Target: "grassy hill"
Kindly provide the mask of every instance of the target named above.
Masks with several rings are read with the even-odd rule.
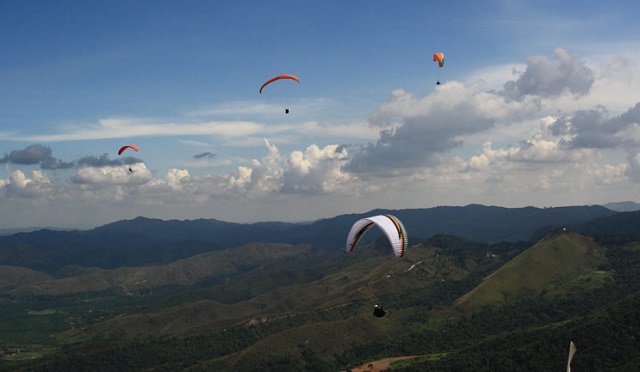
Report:
[[[284,263],[288,257],[298,259],[314,254],[310,246],[294,246],[283,244],[254,243],[238,248],[201,254],[164,265],[137,267],[124,267],[111,270],[95,269],[86,274],[54,280],[47,276],[43,275],[46,280],[37,282],[33,280],[28,284],[20,286],[8,293],[21,296],[28,295],[58,295],[74,293],[96,292],[117,288],[121,289],[124,294],[129,295],[146,289],[170,285],[189,285],[207,279],[211,280],[230,277],[237,273],[267,266],[275,262]]]
[[[366,242],[351,253],[308,245],[250,244],[234,249],[207,253],[162,265],[102,270],[57,280],[58,286],[26,285],[0,295],[0,368],[8,370],[270,370],[287,371],[312,370],[329,371],[342,370],[379,358],[421,354],[416,360],[402,362],[404,370],[551,370],[563,365],[569,340],[574,340],[580,349],[574,365],[587,369],[589,365],[578,361],[586,345],[590,345],[588,361],[598,361],[599,371],[617,366],[636,367],[640,354],[631,339],[640,337],[637,312],[640,289],[640,245],[634,240],[611,246],[598,245],[592,238],[569,231],[558,231],[533,244],[501,242],[489,245],[442,233],[423,241],[414,239],[404,258],[394,259],[384,237]],[[99,279],[110,284],[94,292],[90,285],[85,292],[70,289]],[[382,304],[391,314],[383,318],[372,317],[372,304]],[[615,348],[628,353],[617,360],[606,356]],[[62,293],[55,287],[68,287]]]
[[[408,288],[421,288],[441,280],[468,276],[470,272],[457,266],[449,256],[435,258],[436,248],[423,245],[412,246],[405,258],[397,259],[389,254],[386,241],[381,239],[368,246],[362,247],[362,256],[340,252],[327,261],[320,274],[318,257],[311,257],[316,266],[292,276],[282,260],[274,260],[274,265],[266,265],[263,259],[254,267],[244,266],[245,271],[231,270],[226,261],[219,260],[218,257],[236,254],[247,254],[252,245],[232,250],[201,255],[193,258],[206,266],[209,258],[216,263],[208,272],[210,280],[214,274],[225,279],[214,284],[209,282],[206,288],[194,292],[192,302],[177,301],[177,306],[170,301],[155,305],[156,309],[143,315],[125,315],[86,330],[92,334],[113,333],[129,337],[162,334],[175,336],[200,332],[204,329],[215,330],[233,325],[251,324],[285,318],[302,317],[318,312],[328,312],[348,307],[371,306],[373,301],[404,291]],[[287,250],[296,256],[296,266],[300,265],[300,256],[310,253],[309,247],[294,247],[283,245],[265,245],[267,252]],[[228,300],[224,303],[216,300],[224,297],[219,294],[229,291],[237,293],[245,292],[250,288],[251,292],[244,296]],[[153,269],[160,270],[186,266],[191,267],[191,259]],[[199,321],[194,323],[191,317],[184,314],[194,314]],[[275,282],[275,278],[290,278]],[[201,274],[200,281],[206,277]]]
[[[76,345],[77,352],[66,351],[72,355],[84,355],[97,347],[104,352],[128,353],[137,340],[152,340],[146,350],[157,350],[167,343],[172,344],[171,358],[177,357],[179,348],[172,343],[206,342],[223,339],[239,349],[221,351],[220,360],[204,355],[199,357],[205,363],[245,366],[252,364],[251,360],[264,353],[263,348],[271,348],[275,345],[298,348],[298,344],[290,345],[293,339],[310,345],[300,351],[308,357],[310,352],[343,353],[345,349],[356,347],[372,336],[390,342],[387,331],[402,329],[404,334],[410,331],[403,320],[415,313],[402,310],[403,306],[434,306],[460,294],[473,283],[457,288],[454,283],[464,282],[477,283],[472,274],[481,267],[484,272],[503,263],[502,258],[492,257],[486,253],[492,250],[508,256],[515,248],[484,245],[449,236],[440,236],[429,241],[411,246],[405,257],[396,260],[391,253],[385,238],[360,246],[351,255],[339,250],[328,256],[326,250],[273,244],[245,247],[219,252],[214,252],[156,267],[128,269],[182,272],[188,266],[195,274],[194,263],[215,267],[208,275],[193,276],[184,284],[141,289],[136,293],[125,293],[114,280],[123,274],[118,270],[95,272],[100,275],[116,274],[107,281],[114,283],[116,291],[49,293],[41,298],[39,312],[74,319],[74,325],[54,338],[59,345]],[[372,306],[376,301],[391,309],[395,321],[386,326],[371,315]],[[33,299],[45,286],[26,286],[9,294],[16,307],[20,298]],[[72,278],[77,285],[95,278],[92,274],[55,281],[71,288]],[[93,340],[119,340],[106,348],[95,345]],[[31,320],[28,313],[14,318],[13,323]],[[255,265],[251,257],[257,256],[262,253],[261,265]],[[371,327],[381,327],[376,333],[370,335]],[[237,263],[244,257],[243,266]]]
[[[598,269],[606,264],[606,259],[602,248],[595,244],[592,239],[570,231],[562,231],[546,237],[485,278],[480,285],[456,301],[455,306],[460,309],[469,309],[487,305],[496,305],[525,296],[537,296],[541,294],[552,295],[569,291],[581,287],[590,287],[601,286],[604,280],[608,277],[608,272]]]
[[[0,292],[4,292],[9,291],[17,287],[28,285],[53,279],[51,276],[28,268],[0,265]]]

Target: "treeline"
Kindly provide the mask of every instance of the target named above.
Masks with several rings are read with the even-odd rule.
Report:
[[[640,286],[640,249],[634,242],[619,246],[609,247],[607,257],[614,272],[613,280],[604,287],[593,291],[567,295],[561,298],[549,299],[542,297],[520,300],[497,308],[487,307],[469,316],[450,321],[443,333],[413,334],[410,341],[420,345],[431,345],[434,339],[441,347],[434,348],[426,347],[421,350],[409,347],[404,350],[386,350],[387,355],[424,354],[450,352],[446,357],[425,361],[415,360],[408,366],[396,369],[400,371],[441,371],[462,370],[485,371],[509,371],[516,370],[539,371],[558,370],[566,364],[569,342],[573,339],[579,350],[572,364],[575,370],[637,370],[640,366]],[[375,351],[377,345],[371,345],[369,349],[361,348],[360,352]],[[405,344],[404,337],[398,344]]]
[[[281,321],[271,321],[249,326],[240,326],[217,332],[211,332],[189,337],[149,337],[126,340],[118,335],[95,337],[91,340],[75,345],[65,347],[61,350],[33,361],[19,362],[3,365],[3,369],[19,371],[84,370],[117,371],[137,371],[150,368],[157,370],[182,370],[196,365],[201,362],[217,358],[240,351],[263,339],[288,329],[319,322],[329,322],[346,319],[354,315],[356,305],[336,308],[330,311],[320,310],[286,318]],[[310,358],[309,364],[321,361],[326,366],[325,356],[315,353],[302,344],[300,351],[304,358]],[[269,362],[275,366],[286,358],[275,358]],[[330,358],[330,364],[335,367],[335,361]],[[289,361],[288,366],[300,364]]]

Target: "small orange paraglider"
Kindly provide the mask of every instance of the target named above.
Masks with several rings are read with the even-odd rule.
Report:
[[[433,60],[434,62],[438,62],[439,68],[442,68],[444,64],[444,53],[440,52],[433,54]],[[441,84],[439,78],[439,71],[438,73],[438,78],[436,84],[436,85],[440,85]]]
[[[118,155],[121,155],[126,149],[130,148],[137,152],[139,150],[137,146],[132,144],[128,145],[126,145],[120,148],[118,152]]]
[[[282,74],[284,75],[279,75],[268,80],[260,87],[259,92],[261,94],[264,88],[268,85],[276,81],[284,79],[288,79],[293,80],[299,83],[300,83],[300,79],[296,76],[288,74]],[[289,108],[285,108],[285,114],[289,114]]]

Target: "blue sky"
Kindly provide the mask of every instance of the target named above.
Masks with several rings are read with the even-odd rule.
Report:
[[[0,1],[0,185],[0,227],[54,226],[87,228],[140,215],[166,219],[214,218],[242,222],[273,220],[302,221],[381,208],[412,208],[478,203],[512,207],[591,204],[637,199],[640,182],[640,51],[639,3],[631,2],[488,1],[484,2],[372,1],[242,1],[221,3],[204,1],[32,1]],[[278,74],[295,74],[302,82],[279,81],[258,92],[261,83]],[[445,52],[445,66],[441,69],[431,60],[434,52]],[[117,154],[118,148],[129,143],[139,145],[140,151]]]

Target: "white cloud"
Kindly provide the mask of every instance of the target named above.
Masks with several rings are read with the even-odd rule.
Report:
[[[30,142],[43,142],[74,141],[121,138],[144,137],[180,136],[198,136],[209,135],[214,136],[237,137],[260,133],[265,130],[263,126],[254,122],[242,121],[212,121],[195,123],[189,122],[158,122],[142,119],[101,119],[97,125],[83,126],[68,126],[64,129],[64,133],[23,136],[5,139]]]
[[[627,158],[628,160],[628,166],[625,173],[634,181],[640,183],[640,150],[636,149],[635,151],[630,151]]]
[[[590,204],[617,200],[635,200],[640,176],[640,72],[636,60],[614,56],[592,64],[564,51],[558,51],[555,58],[537,57],[529,60],[515,75],[506,76],[504,66],[485,83],[462,83],[451,79],[422,97],[399,88],[371,114],[369,122],[294,120],[283,115],[271,123],[247,121],[182,121],[166,122],[137,119],[105,120],[90,128],[67,128],[65,133],[31,137],[63,140],[141,136],[195,136],[191,139],[178,139],[178,143],[200,150],[185,152],[185,160],[173,162],[167,171],[151,171],[140,161],[123,162],[90,155],[74,162],[78,167],[70,180],[50,179],[44,171],[25,173],[17,169],[0,181],[0,195],[8,207],[19,210],[18,200],[36,203],[44,215],[67,207],[69,219],[99,221],[142,215],[166,218],[218,218],[228,220],[300,220],[377,208],[401,208],[479,203],[509,206]],[[228,166],[222,173],[203,175],[207,167],[215,167]],[[208,142],[208,134],[224,138],[224,146]],[[263,154],[249,153],[248,145],[262,149]],[[88,217],[98,204],[103,214]],[[498,88],[510,82],[509,95]],[[232,147],[237,153],[227,156],[225,147]],[[10,166],[35,166],[23,161]],[[53,150],[45,154],[53,159]],[[614,102],[616,97],[626,105]]]
[[[381,105],[371,117],[371,125],[383,127],[394,126],[390,129],[383,129],[380,133],[380,139],[377,143],[366,146],[354,154],[352,161],[347,165],[347,169],[356,172],[380,172],[402,168],[410,168],[422,166],[426,163],[431,163],[441,155],[463,145],[461,137],[489,130],[497,125],[511,124],[508,120],[517,119],[538,110],[537,103],[530,99],[519,101],[508,100],[496,93],[482,91],[478,85],[469,86],[456,82],[449,82],[442,85],[433,93],[420,98],[402,90],[394,91],[389,101]]]
[[[486,91],[497,91],[503,88],[504,83],[517,76],[517,71],[522,71],[526,68],[526,64],[515,63],[511,64],[496,65],[475,70],[460,79],[470,85],[475,85],[479,86]]]
[[[295,151],[290,154],[288,161],[288,166],[284,174],[285,180],[283,186],[283,192],[318,194],[318,193],[349,192],[352,188],[356,178],[341,169],[348,158],[348,154],[346,148],[335,145],[330,145],[320,148],[316,145],[310,145],[304,152],[300,151]]]
[[[310,140],[323,139],[327,141],[358,142],[370,141],[377,138],[377,133],[371,130],[366,121],[349,122],[326,120],[305,120],[300,117],[288,116],[280,112],[273,118],[257,117],[260,121],[242,120],[211,120],[198,116],[194,118],[173,120],[138,118],[113,118],[101,119],[95,124],[67,124],[61,127],[59,131],[50,133],[25,135],[14,134],[10,137],[0,137],[4,140],[26,142],[44,142],[49,143],[75,141],[82,142],[124,138],[128,139],[147,137],[177,137],[178,143],[191,147],[214,148],[218,146],[235,147],[261,147],[264,137],[269,137],[271,142],[279,145],[298,143],[301,139]],[[55,164],[50,161],[46,165],[50,168],[69,167],[73,165],[60,162]],[[225,105],[226,109],[221,112],[235,112],[241,108]],[[315,107],[322,104],[309,103],[308,107]],[[210,114],[221,113],[214,109]],[[306,111],[305,118],[311,115]],[[301,112],[304,108],[298,108]]]
[[[351,140],[376,140],[378,137],[378,133],[372,129],[367,122],[339,123],[333,123],[312,121],[310,122],[306,122],[299,126],[292,128],[300,135],[307,135],[316,138],[341,138],[346,141]]]
[[[640,103],[636,103],[638,104],[616,117],[610,117],[607,111],[603,106],[592,110],[583,110],[577,111],[571,116],[560,117],[552,124],[547,127],[555,136],[565,136],[565,142],[568,147],[575,148],[612,148],[624,146],[636,147],[640,145],[637,128],[640,128]]]
[[[573,96],[583,96],[588,94],[594,80],[594,73],[580,60],[578,55],[569,53],[563,49],[556,49],[554,55],[555,61],[552,60],[545,56],[538,56],[530,57],[527,61],[527,67],[520,75],[517,80],[506,82],[504,86],[504,94],[510,98],[521,99],[526,96],[534,95],[540,97],[554,97],[559,96],[566,92],[570,92]]]
[[[116,185],[137,184],[147,183],[152,179],[152,175],[143,163],[137,163],[139,164],[115,166],[89,167],[83,167],[78,170],[73,179],[75,183],[84,184]]]
[[[0,188],[1,186],[5,197],[13,198],[14,197],[31,199],[36,200],[42,197],[47,197],[47,193],[51,188],[51,181],[42,170],[37,170],[32,171],[29,178],[26,174],[19,170],[16,170],[10,173],[9,179],[0,181]]]
[[[178,142],[179,142],[188,146],[198,148],[209,148],[213,146],[209,143],[200,141],[179,139]]]

